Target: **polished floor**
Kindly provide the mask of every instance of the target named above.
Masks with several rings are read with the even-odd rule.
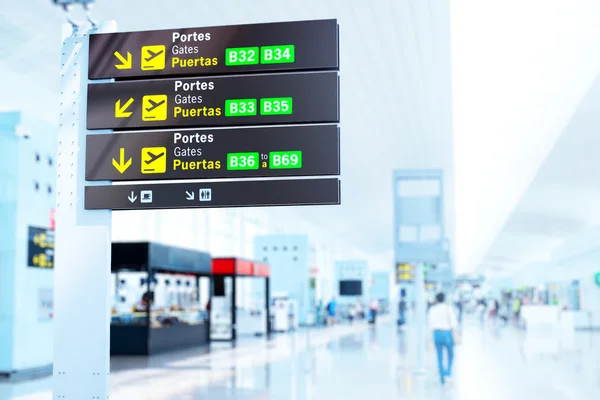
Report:
[[[212,351],[200,350],[169,354],[147,360],[121,358],[113,361],[111,381],[111,399],[143,400],[326,400],[403,399],[518,400],[533,399],[556,400],[570,399],[583,400],[600,399],[600,332],[580,332],[568,335],[558,332],[542,332],[532,336],[511,327],[494,327],[466,319],[463,330],[463,342],[456,350],[454,381],[445,387],[440,386],[434,362],[434,352],[430,344],[426,351],[425,371],[416,373],[415,330],[411,326],[399,333],[393,323],[382,321],[374,328],[362,324],[299,332],[295,334],[276,336],[272,341],[258,340],[241,341],[237,346],[213,346]],[[0,399],[37,400],[51,399],[50,378],[41,380],[0,385]]]

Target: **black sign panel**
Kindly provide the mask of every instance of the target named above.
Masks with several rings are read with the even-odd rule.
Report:
[[[227,77],[172,79],[96,84],[88,86],[87,129],[119,129],[193,126],[197,127],[282,124],[293,123],[330,123],[339,122],[339,81],[337,72],[319,72],[270,75],[244,75]]]
[[[54,231],[46,228],[34,227],[30,226],[28,229],[28,267],[47,268],[54,268]]]
[[[410,283],[415,281],[415,268],[413,265],[406,263],[397,263],[396,268],[396,283]]]
[[[123,210],[156,209],[207,208],[232,207],[324,205],[340,205],[340,182],[338,178],[333,179],[270,180],[231,182],[201,182],[169,184],[127,185],[101,186],[86,186],[85,191],[85,210],[101,209]]]
[[[262,177],[340,175],[339,128],[335,125],[300,126],[234,129],[191,130],[143,133],[88,135],[86,157],[86,181],[108,180],[112,181],[139,180]]]
[[[95,34],[90,36],[89,79],[142,77],[149,76],[204,76],[218,74],[236,74],[241,72],[278,71],[294,71],[322,69],[338,70],[339,66],[338,53],[338,26],[336,20],[306,21],[244,25],[106,34]]]

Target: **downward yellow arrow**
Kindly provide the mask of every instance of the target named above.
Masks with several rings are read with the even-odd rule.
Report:
[[[125,150],[124,148],[120,148],[120,154],[119,161],[118,161],[113,158],[112,161],[112,165],[122,174],[130,167],[132,163],[132,158],[130,157],[125,163]]]
[[[132,111],[126,111],[129,107],[134,101],[134,99],[130,98],[121,108],[121,104],[120,99],[116,101],[115,106],[115,118],[126,118],[132,115]]]
[[[115,51],[114,54],[117,59],[122,63],[120,64],[115,64],[115,67],[120,70],[125,69],[131,69],[132,67],[132,54],[129,52],[127,52],[127,58],[123,57],[118,51]]]

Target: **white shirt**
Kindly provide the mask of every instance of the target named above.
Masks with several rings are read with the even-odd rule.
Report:
[[[456,315],[454,309],[449,305],[445,303],[439,303],[430,307],[428,315],[429,328],[432,330],[442,330],[446,331],[456,329],[458,325]]]

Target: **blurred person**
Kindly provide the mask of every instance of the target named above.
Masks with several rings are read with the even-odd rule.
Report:
[[[464,312],[464,300],[463,295],[461,292],[458,297],[458,299],[456,303],[456,306],[458,310],[458,324],[462,324],[462,319]]]
[[[496,298],[492,298],[490,302],[490,306],[489,317],[492,322],[495,327],[496,323],[496,322],[500,312],[500,303]]]
[[[488,307],[485,297],[482,296],[477,298],[476,303],[476,311],[478,312],[480,321],[483,323],[485,318],[486,311]]]
[[[335,325],[336,323],[336,310],[337,306],[336,299],[332,297],[332,300],[328,303],[327,308],[327,325]]]
[[[356,310],[355,305],[351,303],[348,308],[348,317],[350,324],[353,324],[353,322],[356,317]]]
[[[406,321],[407,301],[406,303],[405,293],[402,293],[401,296],[399,303],[399,310],[398,325],[400,328],[404,325],[405,325]]]
[[[357,319],[364,319],[364,311],[362,301],[359,299],[357,299],[355,306],[356,313]]]
[[[455,343],[458,339],[458,320],[452,307],[445,303],[445,296],[443,292],[436,295],[436,303],[431,306],[428,315],[428,320],[437,354],[438,366],[441,382],[443,386],[448,379],[452,377],[452,366],[454,355],[454,347]],[[446,349],[447,357],[447,367],[444,366],[444,361],[443,350]]]
[[[521,300],[519,296],[515,296],[515,297],[512,304],[512,310],[516,326],[519,326],[520,318]]]
[[[370,323],[375,324],[376,322],[377,314],[379,307],[378,301],[376,299],[372,299],[369,306],[370,318]]]

